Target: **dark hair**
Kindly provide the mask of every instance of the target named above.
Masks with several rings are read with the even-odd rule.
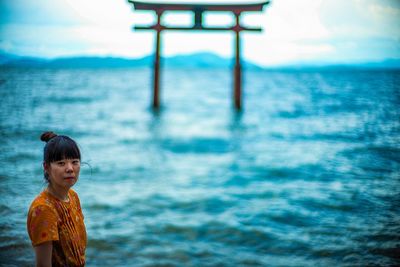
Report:
[[[74,140],[67,136],[63,135],[58,135],[53,132],[47,132],[43,133],[39,138],[46,143],[45,148],[44,146],[43,161],[48,165],[53,162],[65,159],[81,159],[81,156],[79,148],[77,144]],[[48,174],[45,171],[44,175],[46,181],[48,181]]]

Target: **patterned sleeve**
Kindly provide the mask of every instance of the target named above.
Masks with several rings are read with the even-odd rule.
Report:
[[[29,210],[28,219],[28,232],[33,246],[35,246],[48,241],[59,240],[57,222],[57,217],[54,211],[49,207],[45,205],[38,205],[40,206],[33,207]]]

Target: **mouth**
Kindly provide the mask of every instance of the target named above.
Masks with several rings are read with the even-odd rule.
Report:
[[[66,180],[73,180],[76,178],[72,176],[68,177],[63,178]]]

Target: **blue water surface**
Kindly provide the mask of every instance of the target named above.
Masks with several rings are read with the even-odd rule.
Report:
[[[87,266],[392,266],[400,263],[400,71],[368,70],[278,70],[246,71],[244,78],[244,111],[237,114],[232,107],[231,69],[164,69],[162,75],[162,109],[158,112],[151,111],[151,69],[21,69],[0,69],[0,266],[34,266],[34,255],[26,230],[26,214],[31,201],[45,187],[41,165],[43,144],[38,137],[47,130],[69,135],[79,143],[86,164],[82,168],[80,179],[75,188],[81,199],[88,233]]]

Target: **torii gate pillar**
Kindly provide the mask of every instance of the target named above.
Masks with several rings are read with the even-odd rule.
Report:
[[[159,80],[160,82],[160,52],[161,32],[162,30],[160,26],[161,20],[161,17],[163,12],[161,11],[162,12],[157,12],[157,25],[160,25],[155,29],[156,31],[156,43],[154,67],[153,82],[154,89],[153,92],[153,108],[155,109],[159,109],[160,105]]]
[[[174,4],[142,2],[140,1],[128,0],[128,2],[132,3],[137,10],[151,10],[156,12],[157,18],[157,24],[150,26],[135,26],[135,29],[140,30],[156,30],[156,44],[154,66],[153,87],[154,85],[153,96],[153,101],[152,105],[154,109],[160,109],[160,54],[161,32],[164,30],[201,30],[224,31],[235,31],[235,55],[234,78],[234,83],[233,100],[235,109],[239,111],[242,109],[242,90],[241,86],[242,80],[240,54],[240,31],[261,31],[261,28],[254,28],[244,27],[240,25],[240,16],[242,12],[255,11],[262,11],[264,5],[269,4],[269,1],[259,3],[247,4],[203,4]],[[181,11],[190,11],[194,12],[194,22],[192,27],[171,27],[161,25],[161,17],[164,11],[170,11],[168,10]],[[231,27],[212,27],[204,26],[203,23],[202,16],[204,11],[231,11],[235,16],[235,25]]]
[[[235,56],[234,77],[234,101],[235,107],[237,110],[241,110],[242,106],[241,99],[242,99],[241,86],[241,76],[240,45],[240,13],[236,13],[235,15],[236,19],[235,36],[236,37],[235,42],[235,48],[236,48],[235,52],[236,58]]]

